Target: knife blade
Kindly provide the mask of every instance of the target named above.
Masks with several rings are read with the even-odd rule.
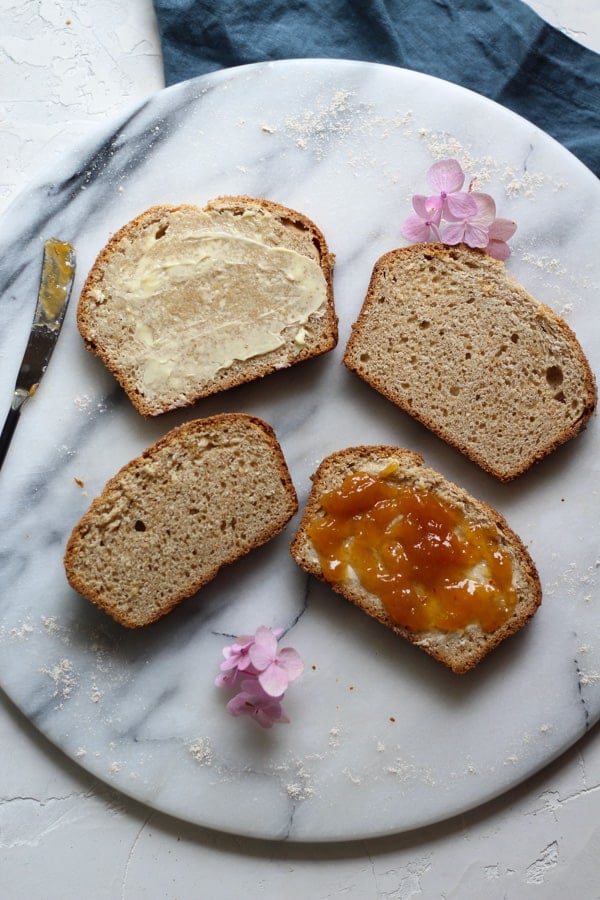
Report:
[[[75,250],[71,244],[53,238],[45,242],[38,296],[28,342],[17,377],[10,409],[0,436],[0,467],[3,462],[10,444],[24,404],[36,391],[47,366],[59,335],[69,300],[75,273]]]

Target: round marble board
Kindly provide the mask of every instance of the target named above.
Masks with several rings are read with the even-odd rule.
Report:
[[[109,125],[15,201],[0,222],[0,376],[6,408],[30,326],[44,240],[52,236],[74,242],[78,255],[77,281],[64,329],[39,392],[25,408],[2,472],[0,498],[0,682],[6,693],[47,737],[91,773],[128,795],[189,822],[261,838],[319,841],[359,838],[401,831],[450,817],[502,793],[555,758],[595,723],[600,711],[598,424],[594,418],[584,433],[510,485],[501,485],[368,388],[341,365],[341,356],[378,255],[401,244],[400,228],[433,160],[452,155],[497,201],[498,213],[519,223],[508,271],[574,327],[595,370],[600,372],[600,324],[596,293],[600,269],[595,238],[600,231],[600,189],[594,176],[558,144],[523,119],[470,92],[426,76],[377,65],[338,61],[285,61],[227,70],[166,89]],[[152,627],[129,633],[69,589],[61,560],[69,532],[112,473],[176,424],[220,411],[245,411],[267,419],[278,435],[303,506],[311,473],[326,453],[360,443],[390,443],[422,452],[426,462],[500,510],[529,547],[541,574],[545,601],[532,623],[464,677],[453,674],[299,571],[287,552],[296,520],[275,540],[219,574],[209,586]],[[218,195],[240,193],[273,199],[306,213],[322,228],[337,259],[334,289],[341,330],[338,348],[325,356],[197,404],[195,408],[146,421],[138,415],[98,359],[85,351],[74,322],[78,293],[88,269],[111,233],[152,203],[203,203]],[[281,626],[306,662],[306,673],[289,690],[284,704],[292,723],[267,730],[225,714],[226,695],[212,684],[229,638],[262,625]]]

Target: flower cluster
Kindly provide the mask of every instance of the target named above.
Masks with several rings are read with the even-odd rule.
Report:
[[[263,728],[270,728],[275,722],[286,723],[290,721],[282,710],[281,702],[289,684],[302,674],[304,665],[298,653],[291,646],[278,650],[277,643],[284,630],[260,626],[254,635],[243,635],[223,650],[224,661],[220,665],[220,673],[215,682],[217,686],[230,688],[239,687],[239,692],[227,703],[227,710],[232,716],[251,715]]]
[[[414,212],[405,222],[401,231],[403,237],[412,242],[426,242],[431,238],[449,245],[465,243],[470,247],[484,249],[492,256],[500,260],[506,260],[511,253],[507,241],[516,232],[516,224],[508,219],[496,218],[496,204],[490,195],[472,190],[473,181],[466,191],[462,191],[466,176],[457,160],[448,159],[435,162],[426,174],[429,185],[436,193],[429,196],[414,195],[412,201]]]

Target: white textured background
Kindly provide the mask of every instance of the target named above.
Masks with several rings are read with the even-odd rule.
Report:
[[[389,839],[322,848],[254,843],[190,827],[131,803],[96,782],[51,747],[0,695],[0,900],[114,900],[224,898],[308,900],[408,900],[412,898],[515,900],[600,900],[600,733],[597,729],[552,766],[512,793],[450,823]],[[159,41],[150,0],[75,0],[0,0],[0,210],[4,209],[22,187],[110,114],[163,86]],[[600,0],[536,0],[530,4],[542,17],[585,45],[600,52]],[[542,686],[524,685],[526,690],[542,690]]]

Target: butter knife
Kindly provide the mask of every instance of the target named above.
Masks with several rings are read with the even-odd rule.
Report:
[[[16,381],[15,388],[10,409],[0,436],[0,466],[2,465],[18,422],[23,404],[34,394],[46,369],[60,332],[71,291],[75,272],[75,250],[70,244],[56,239],[50,239],[44,245],[44,252],[38,297],[28,342]]]

